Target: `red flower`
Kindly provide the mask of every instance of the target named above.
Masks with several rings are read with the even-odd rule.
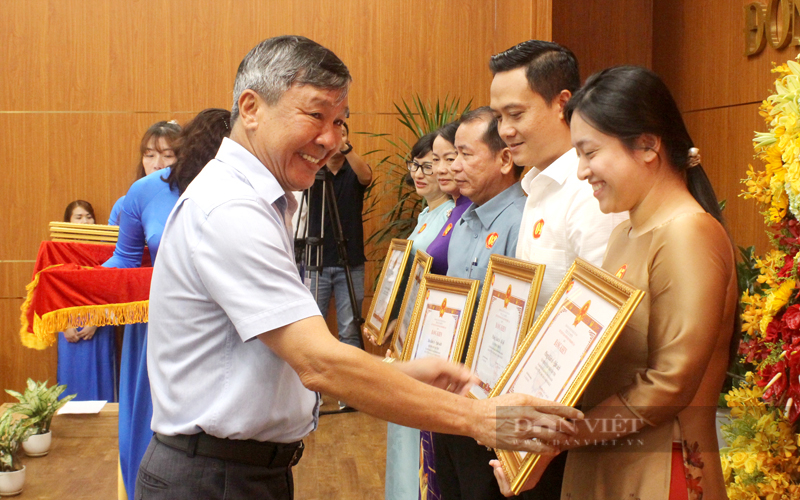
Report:
[[[786,363],[783,359],[774,364],[765,366],[758,372],[761,379],[757,383],[760,387],[764,387],[774,380],[774,383],[765,392],[762,397],[764,401],[774,405],[781,401],[788,386],[786,367]],[[780,377],[776,378],[779,373]]]
[[[798,330],[800,327],[800,304],[796,304],[787,308],[783,315],[782,319],[785,324],[792,330]]]
[[[782,277],[792,277],[792,271],[794,264],[794,260],[793,258],[797,251],[795,249],[791,255],[787,254],[784,258],[784,265],[777,274]]]
[[[783,324],[782,323],[782,316],[778,315],[770,322],[764,334],[764,341],[770,343],[775,343],[781,336],[782,338],[781,332]]]
[[[792,402],[788,409],[788,413],[786,417],[792,425],[795,423],[800,415],[800,385],[798,385],[795,379],[795,383],[791,385],[789,389],[786,394],[787,398],[787,405],[790,398]]]
[[[739,354],[745,356],[745,362],[752,364],[758,364],[769,356],[769,351],[756,337],[749,340],[740,340]]]
[[[794,248],[795,252],[800,242],[800,224],[793,218],[789,219],[785,219],[778,223],[771,226],[771,229],[778,239],[778,245],[790,249]]]

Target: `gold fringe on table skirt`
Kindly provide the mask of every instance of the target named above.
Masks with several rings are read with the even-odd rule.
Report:
[[[46,313],[41,317],[34,313],[33,334],[28,331],[30,325],[26,313],[32,301],[33,291],[38,283],[39,273],[27,287],[27,296],[22,306],[20,338],[23,345],[32,349],[42,350],[54,344],[57,340],[57,333],[70,328],[78,328],[90,325],[97,326],[115,325],[148,322],[149,300],[121,304],[89,305],[66,308]]]

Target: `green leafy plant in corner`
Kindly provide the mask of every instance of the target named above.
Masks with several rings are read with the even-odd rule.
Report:
[[[57,398],[66,390],[66,385],[55,385],[47,388],[47,381],[38,383],[28,378],[26,388],[23,394],[10,390],[5,391],[20,401],[12,406],[9,411],[27,416],[34,420],[35,430],[34,434],[43,434],[49,431],[52,419],[56,412],[69,401],[74,398],[76,394],[69,395],[60,400]]]
[[[36,432],[37,419],[18,416],[9,408],[0,417],[0,472],[12,472],[22,469],[18,454],[21,443]]]
[[[761,285],[757,279],[760,274],[759,270],[756,266],[756,254],[754,246],[746,247],[738,246],[740,258],[736,265],[738,282],[739,294],[741,297],[742,292],[746,291],[751,295],[761,292]],[[722,408],[727,408],[727,403],[725,397],[733,387],[738,387],[740,383],[745,381],[745,376],[748,371],[752,371],[755,367],[748,364],[737,354],[728,370],[718,402],[718,406]]]
[[[407,155],[412,145],[402,138],[383,133],[374,133],[364,132],[365,136],[382,138],[390,148],[371,151],[365,155],[381,155],[373,170],[381,173],[380,194],[393,196],[394,205],[383,215],[381,226],[366,239],[366,243],[377,245],[395,238],[406,238],[415,226],[418,213],[424,208],[424,200],[419,197],[411,186],[406,185],[405,180],[408,173],[406,166]],[[402,98],[401,104],[393,103],[398,115],[398,121],[413,134],[414,141],[426,134],[432,132],[453,121],[469,110],[471,105],[471,100],[462,108],[460,99],[446,97],[433,103],[424,100],[417,94],[409,102]],[[375,212],[380,201],[371,188],[366,197],[369,201],[365,214],[370,214]]]

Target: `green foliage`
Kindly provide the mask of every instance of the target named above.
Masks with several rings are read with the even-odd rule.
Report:
[[[35,418],[22,418],[13,415],[13,409],[10,408],[0,416],[0,472],[10,472],[22,469],[20,462],[19,464],[18,451],[21,443],[36,432],[36,425],[39,421]]]
[[[755,246],[746,247],[738,246],[741,260],[737,264],[737,272],[739,292],[740,296],[745,290],[750,294],[761,292],[761,286],[757,280],[760,273],[756,266]],[[745,374],[750,371],[756,368],[744,362],[743,358],[737,356],[727,372],[721,393],[718,402],[718,407],[725,408],[727,404],[724,398],[727,393],[741,382],[745,380]],[[720,206],[723,207],[723,201]]]
[[[366,242],[378,245],[394,238],[406,238],[416,225],[416,217],[424,207],[424,200],[417,195],[413,188],[405,184],[405,179],[408,172],[406,166],[406,157],[412,146],[405,139],[382,133],[364,133],[371,137],[381,138],[390,146],[390,150],[380,149],[368,152],[364,155],[381,155],[380,160],[374,164],[374,171],[383,173],[381,187],[378,191],[382,196],[391,195],[395,200],[394,206],[383,216],[381,227],[367,238]],[[470,109],[471,101],[462,108],[460,99],[452,99],[447,96],[441,101],[437,99],[434,105],[429,101],[424,102],[420,96],[416,94],[409,103],[403,99],[400,104],[393,104],[399,115],[398,121],[413,134],[415,140],[428,133],[435,131],[458,118]],[[371,188],[364,198],[370,200],[365,214],[370,214],[374,212],[379,201]]]
[[[761,286],[757,280],[760,273],[756,266],[755,246],[746,247],[739,246],[738,248],[740,253],[741,261],[737,263],[738,283],[740,292],[746,291],[751,295],[755,293],[761,293]]]
[[[66,385],[55,385],[47,388],[47,381],[36,384],[32,379],[28,379],[26,389],[23,394],[10,390],[5,391],[20,401],[9,408],[12,412],[27,416],[35,421],[36,434],[43,434],[50,430],[51,421],[56,412],[65,404],[74,398],[77,394],[69,395],[58,401],[58,396],[64,392]]]

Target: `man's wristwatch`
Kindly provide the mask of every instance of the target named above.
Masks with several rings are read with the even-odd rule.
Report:
[[[347,144],[347,148],[344,151],[340,150],[340,152],[342,155],[346,155],[350,153],[353,149],[353,145],[348,142]]]

